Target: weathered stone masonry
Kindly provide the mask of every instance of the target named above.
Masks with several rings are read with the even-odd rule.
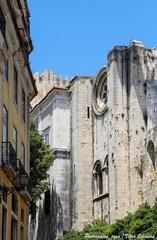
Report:
[[[157,195],[157,79],[157,49],[151,49],[147,48],[140,42],[136,41],[132,41],[129,46],[117,46],[109,53],[108,58],[107,66],[103,67],[96,76],[91,77],[79,76],[67,81],[62,80],[61,78],[57,80],[53,73],[42,74],[42,76],[35,75],[38,87],[40,91],[39,98],[34,99],[32,116],[41,132],[50,125],[50,145],[56,152],[56,156],[54,164],[50,173],[50,178],[54,185],[62,211],[62,221],[57,217],[57,222],[61,223],[54,230],[55,233],[53,239],[57,239],[59,235],[71,228],[82,230],[83,225],[95,218],[101,218],[105,219],[110,223],[114,222],[117,218],[122,218],[130,211],[135,211],[141,203],[147,201],[151,204],[153,204]],[[39,112],[44,112],[48,105],[53,106],[50,114],[49,112],[43,117]],[[68,157],[66,161],[60,158],[61,152],[68,152]],[[51,204],[53,207],[56,203],[52,201]],[[48,88],[48,84],[53,89]],[[55,214],[59,217],[59,212]]]
[[[148,138],[148,137],[152,131],[155,135],[156,117],[156,96],[155,98],[156,90],[155,77],[157,69],[155,65],[157,50],[146,49],[140,42],[134,42],[128,47],[115,47],[108,57],[108,77],[109,97],[108,102],[110,119],[112,123],[112,129],[110,129],[112,143],[110,146],[114,145],[114,152],[109,154],[114,154],[114,162],[115,166],[112,165],[110,159],[109,174],[110,179],[115,178],[114,168],[116,168],[117,179],[113,188],[109,186],[110,194],[110,215],[111,221],[124,216],[127,211],[134,211],[143,202],[147,200],[151,203],[156,199],[153,193],[157,191],[155,185],[151,185],[150,175],[156,182],[156,169],[153,169],[153,164],[147,150],[148,143],[150,140],[155,143],[156,140]],[[110,91],[110,87],[114,86],[115,90]],[[110,92],[114,95],[110,99]],[[113,184],[111,180],[109,184]],[[153,63],[154,69],[152,66]]]

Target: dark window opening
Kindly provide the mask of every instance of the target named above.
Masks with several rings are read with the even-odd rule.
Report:
[[[90,107],[87,107],[87,118],[90,118]]]
[[[8,189],[5,184],[4,186],[3,184],[3,200],[6,204],[7,202],[7,197]]]
[[[21,222],[24,223],[24,210],[25,209],[21,208]]]
[[[155,168],[155,154],[154,145],[152,141],[149,141],[147,148],[148,153],[151,160],[154,168]]]
[[[44,201],[45,205],[45,213],[46,215],[50,213],[50,190],[47,190],[45,193],[45,203]]]
[[[48,146],[50,145],[50,141],[49,143],[50,137],[50,127],[46,128],[43,132],[43,136],[45,145]]]
[[[16,215],[18,210],[18,209],[16,195],[15,197],[15,193],[13,193],[12,196],[12,210]]]
[[[8,64],[8,60],[5,60],[5,71],[4,72],[5,78],[8,82],[8,69],[9,65]]]
[[[7,142],[8,140],[8,112],[5,106],[3,104],[3,133],[2,140],[3,142]]]
[[[6,23],[4,15],[1,8],[0,9],[0,30],[4,38],[5,38],[5,37]]]
[[[17,240],[17,220],[12,217],[11,222],[11,240]]]
[[[44,141],[46,146],[49,146],[49,132],[47,132],[44,136]]]
[[[6,231],[7,217],[7,210],[4,208],[2,208],[2,240],[6,240]]]
[[[144,123],[145,121],[145,126],[147,127],[148,120],[148,116],[146,111],[143,115]]]
[[[25,147],[23,143],[22,142],[22,147],[21,152],[22,150],[21,159],[22,163],[25,168]]]
[[[103,178],[103,182],[104,190],[103,188],[104,193],[108,193],[109,191],[109,170],[108,159],[108,155],[107,155],[104,162]]]
[[[16,153],[17,156],[17,130],[14,125],[13,130],[13,146],[14,150]]]
[[[146,95],[147,91],[147,82],[144,82],[143,85],[143,87],[145,95]]]
[[[21,225],[20,233],[21,237],[20,240],[24,240],[24,227],[25,226]]]
[[[25,93],[23,89],[22,90],[22,118],[25,123],[25,114],[26,108],[25,110],[26,106],[25,97]]]
[[[106,104],[107,100],[108,92],[107,86],[107,82],[106,80],[103,86],[102,95],[102,99],[105,104]]]
[[[101,166],[102,165],[98,164],[95,170],[95,177],[96,185],[95,183],[96,187],[96,195],[98,196],[102,194],[103,192],[103,177],[102,173]]]
[[[37,210],[36,207],[33,207],[33,209],[31,209],[31,221],[35,221],[36,219],[36,214]]]
[[[21,208],[21,226],[20,233],[21,237],[20,240],[24,240],[24,210],[25,209]]]
[[[16,68],[14,66],[14,93],[13,98],[14,96],[14,101],[17,105],[18,101],[18,76]]]

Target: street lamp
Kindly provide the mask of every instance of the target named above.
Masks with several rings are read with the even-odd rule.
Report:
[[[21,174],[20,177],[20,183],[22,187],[23,185],[23,187],[27,186],[28,180],[28,174]]]

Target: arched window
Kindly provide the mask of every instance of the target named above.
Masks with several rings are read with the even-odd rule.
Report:
[[[102,162],[98,161],[95,163],[93,175],[94,177],[94,193],[95,197],[101,195],[103,192],[103,176],[101,167],[101,163]]]
[[[155,154],[154,145],[152,141],[149,141],[148,145],[147,146],[147,151],[152,162],[154,169],[155,167]]]
[[[97,75],[94,83],[93,90],[93,98],[92,96],[93,102],[93,106],[94,112],[98,115],[100,115],[104,113],[108,108],[107,103],[108,97],[108,93],[107,76],[107,67],[103,67],[99,73]]]
[[[109,181],[108,177],[109,179],[108,166],[108,155],[107,155],[104,162],[103,175],[103,179],[104,193],[108,193],[109,189],[108,184],[109,186]]]

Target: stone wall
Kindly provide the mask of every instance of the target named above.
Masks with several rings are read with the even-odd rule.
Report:
[[[85,77],[79,77],[73,80],[71,88],[71,142],[72,144],[71,148],[72,156],[71,154],[72,174],[72,193],[73,191],[72,200],[72,227],[75,229],[81,229],[85,223],[89,222],[92,218],[92,165],[93,160],[92,141],[92,108],[91,99],[92,89],[91,78]]]
[[[64,83],[57,87],[52,84],[52,94],[47,93],[47,82],[51,77],[46,77],[44,91],[47,96],[33,111],[35,119],[38,118],[38,125],[40,130],[45,129],[49,124],[52,130],[50,144],[57,154],[53,166],[50,170],[50,177],[55,187],[55,191],[57,195],[56,199],[60,199],[60,220],[59,225],[64,226],[61,230],[67,230],[71,227],[78,230],[82,229],[83,226],[94,218],[101,218],[105,219],[110,223],[115,222],[116,219],[124,217],[130,211],[135,211],[141,203],[147,201],[151,204],[153,204],[157,195],[157,126],[157,49],[151,49],[145,48],[141,42],[136,41],[132,41],[129,46],[117,46],[109,53],[107,66],[102,68],[95,77],[86,77],[82,76],[73,78],[69,83]],[[94,177],[95,171],[94,167],[98,161],[101,165],[103,176],[103,190],[102,194],[95,194],[95,182]],[[105,80],[107,83],[107,98],[104,98],[103,92]],[[42,105],[44,109],[41,115],[37,109],[41,109]],[[105,175],[106,167],[109,175]],[[108,165],[104,166],[107,158]],[[50,109],[50,115],[47,115]],[[54,78],[52,82],[57,80]]]
[[[151,128],[156,126],[156,102],[155,98],[156,90],[155,79],[148,79],[152,70],[152,65],[146,56],[151,55],[154,60],[156,57],[156,50],[145,49],[142,43],[134,41],[127,47],[115,47],[109,55],[108,82],[109,86],[109,106],[111,126],[110,130],[111,138],[109,139],[110,145],[114,150],[114,166],[110,165],[110,179],[115,179],[115,183],[110,182],[110,204],[111,214],[110,212],[111,222],[117,218],[121,218],[129,211],[135,211],[141,203],[147,200],[151,203],[154,201],[156,194],[150,193],[151,187],[156,193],[155,183],[156,179],[155,174],[156,170],[152,170],[151,162],[148,163],[147,141],[147,137],[150,127],[152,132],[156,131]],[[153,179],[153,183],[150,188],[150,175]],[[153,71],[154,75],[156,75],[156,67]],[[156,141],[154,136],[152,141]],[[144,194],[146,191],[148,195]]]
[[[42,101],[40,105],[35,107],[32,113],[32,118],[35,122],[39,130],[43,134],[48,128],[49,134],[49,143],[51,148],[53,149],[55,158],[48,172],[49,176],[50,190],[50,210],[49,214],[45,214],[44,203],[45,199],[43,194],[42,198],[38,203],[39,207],[35,222],[33,220],[31,223],[31,232],[32,240],[38,239],[38,240],[46,238],[47,240],[54,239],[58,239],[59,236],[63,235],[64,232],[69,230],[71,225],[70,212],[70,180],[71,182],[70,165],[70,113],[69,92],[64,90],[61,88],[56,89],[52,89],[52,90],[45,100]]]
[[[148,144],[151,140],[154,150],[154,166],[157,162],[156,157],[156,122],[157,116],[156,101],[157,91],[156,93],[157,49],[146,49],[141,42],[134,41],[128,46],[115,46],[108,56],[107,77],[108,96],[106,106],[103,110],[99,93],[99,89],[103,88],[101,82],[103,78],[103,68],[97,75],[94,85],[98,90],[93,90],[95,104],[93,104],[93,135],[94,163],[99,160],[103,164],[106,155],[108,155],[109,165],[109,174],[108,178],[109,184],[109,205],[102,203],[106,197],[105,192],[94,200],[94,217],[97,218],[99,217],[104,218],[103,212],[109,212],[109,218],[105,218],[110,222],[114,222],[118,218],[124,217],[128,211],[135,211],[140,204],[147,200],[152,204],[157,196],[156,191],[156,170],[155,166],[153,167],[152,152],[148,153]],[[96,103],[100,105],[98,111],[95,110]]]

